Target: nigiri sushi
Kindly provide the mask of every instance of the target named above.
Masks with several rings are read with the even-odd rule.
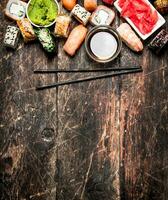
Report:
[[[118,32],[120,36],[123,41],[128,47],[134,51],[139,52],[143,50],[143,45],[141,41],[134,32],[131,28],[130,25],[129,25],[126,23],[122,23],[117,29]]]
[[[79,25],[73,29],[70,34],[64,46],[63,47],[64,51],[71,56],[75,55],[76,52],[79,47],[80,47],[84,40],[86,36],[87,32],[87,28],[82,25]]]
[[[94,11],[97,7],[97,0],[84,0],[84,6],[86,10],[90,11]]]

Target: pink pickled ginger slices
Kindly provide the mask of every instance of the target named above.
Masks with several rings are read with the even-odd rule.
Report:
[[[129,18],[139,30],[143,35],[150,33],[153,29],[158,20],[158,15],[155,9],[154,11],[144,0],[119,0],[119,5],[121,8],[122,9],[121,16]]]

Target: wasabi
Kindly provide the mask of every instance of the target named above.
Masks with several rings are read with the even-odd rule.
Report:
[[[55,1],[53,0],[31,0],[28,9],[28,15],[31,21],[35,24],[41,26],[45,26],[51,24],[56,18],[58,14],[58,7]]]

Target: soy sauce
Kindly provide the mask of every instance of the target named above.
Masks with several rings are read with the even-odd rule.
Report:
[[[116,38],[112,33],[105,31],[101,31],[97,32],[91,37],[90,42],[90,48],[93,54],[98,58],[102,60],[105,60],[111,58],[116,52],[118,48],[118,43]]]

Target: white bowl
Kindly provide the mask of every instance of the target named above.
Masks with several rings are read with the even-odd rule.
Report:
[[[126,17],[127,18],[124,18],[132,27],[143,40],[145,40],[150,36],[157,30],[166,22],[164,18],[162,17],[158,11],[157,12],[158,16],[158,20],[156,24],[150,33],[146,34],[142,34],[130,19]],[[118,0],[116,1],[115,1],[114,5],[119,12],[123,11],[122,10],[120,6],[119,5],[119,0]],[[151,3],[147,0],[144,1],[148,4],[149,4],[150,7],[154,10],[156,10]]]
[[[26,10],[26,15],[29,21],[30,21],[33,26],[38,27],[45,27],[46,28],[52,26],[56,21],[56,19],[51,23],[48,25],[42,26],[41,24],[41,26],[33,23],[29,17],[28,12],[29,5],[31,1],[32,0],[30,0],[27,5]],[[58,2],[56,1],[58,0],[54,0],[57,6],[58,10],[58,15],[60,12],[60,7]]]

